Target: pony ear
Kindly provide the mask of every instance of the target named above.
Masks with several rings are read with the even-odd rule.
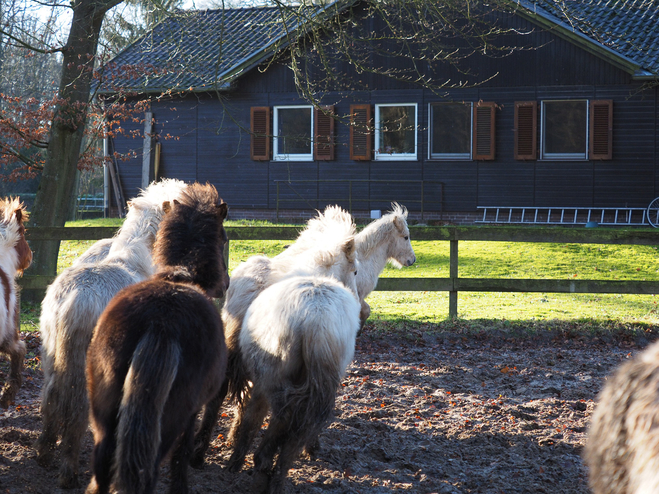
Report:
[[[394,224],[398,231],[403,231],[405,226],[404,223],[399,216],[394,216],[393,221]]]
[[[23,215],[23,211],[21,208],[17,208],[16,210],[15,208],[14,214],[18,223],[21,224],[22,222]]]
[[[221,204],[217,205],[218,211],[218,215],[219,219],[223,221],[226,217],[228,213],[228,207],[227,203],[222,202]]]
[[[164,201],[162,205],[162,207],[164,211],[166,214],[170,212],[172,208],[170,201]]]
[[[343,245],[343,250],[346,256],[349,260],[354,261],[356,250],[354,237],[349,239]]]

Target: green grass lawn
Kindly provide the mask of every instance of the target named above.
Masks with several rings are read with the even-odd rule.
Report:
[[[659,280],[659,265],[656,246],[487,242],[464,241],[459,243],[459,277],[497,278],[591,279],[598,280]],[[512,326],[563,323],[578,324],[584,326],[652,328],[659,323],[659,314],[656,295],[517,293],[459,292],[458,297],[458,318],[463,323],[476,328],[484,321],[504,322]],[[373,312],[369,321],[377,327],[395,327],[402,324],[423,327],[443,327],[455,323],[448,320],[448,292],[379,292],[375,291],[367,298]],[[399,270],[388,266],[381,277],[449,277],[449,242],[412,242],[418,259],[415,265]],[[251,256],[259,254],[273,256],[282,251],[289,241],[233,241],[230,245],[230,271]],[[93,242],[64,241],[61,246],[58,272],[70,265],[76,257],[86,250]],[[121,219],[70,222],[72,226],[120,226]],[[267,222],[227,222],[228,226],[252,224],[262,226]],[[33,308],[31,318],[26,314],[25,320],[34,323],[37,310]]]

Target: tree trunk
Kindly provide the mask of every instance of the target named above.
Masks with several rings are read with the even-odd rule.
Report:
[[[63,65],[59,91],[59,102],[52,122],[46,159],[30,222],[31,226],[63,226],[68,217],[72,202],[71,197],[75,190],[76,173],[87,115],[95,58],[102,21],[108,9],[120,3],[122,0],[77,0],[73,6],[73,17],[68,40],[63,53]],[[29,274],[54,276],[56,272],[59,241],[39,241],[30,243],[35,255]],[[43,290],[25,294],[26,298],[38,303],[43,295]]]

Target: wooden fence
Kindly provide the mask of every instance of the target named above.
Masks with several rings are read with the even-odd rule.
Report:
[[[570,228],[546,228],[505,226],[429,227],[411,226],[410,235],[413,241],[448,241],[450,245],[449,278],[380,278],[376,290],[385,291],[449,291],[449,318],[457,318],[457,294],[461,291],[504,292],[606,293],[629,294],[659,294],[659,281],[629,281],[595,280],[459,278],[459,241],[501,241],[512,242],[659,245],[659,231],[642,229]],[[110,237],[117,231],[115,227],[65,227],[61,228],[30,228],[27,233],[27,240],[95,240]],[[286,227],[280,226],[262,227],[238,226],[226,228],[229,240],[295,240],[301,227]],[[29,275],[29,269],[19,283],[25,289],[45,289],[52,281],[53,277]]]

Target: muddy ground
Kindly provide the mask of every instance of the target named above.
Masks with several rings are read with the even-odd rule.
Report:
[[[300,459],[290,473],[289,493],[386,493],[399,490],[417,493],[588,493],[587,474],[580,457],[597,394],[608,374],[623,361],[633,356],[650,342],[651,336],[620,337],[567,334],[561,331],[515,336],[497,330],[465,333],[430,332],[420,329],[383,333],[368,327],[358,339],[355,357],[336,399],[336,417],[322,435],[317,459]],[[81,488],[65,491],[57,488],[57,466],[46,469],[37,464],[32,446],[40,431],[39,396],[42,375],[38,364],[39,338],[34,334],[24,335],[30,351],[24,384],[13,407],[0,411],[0,493],[82,493],[89,478],[88,468],[92,434],[88,434],[81,461]],[[233,410],[227,407],[223,412],[204,470],[190,470],[190,486],[193,493],[251,493],[251,454],[243,471],[234,475],[223,470],[231,451],[225,439]],[[167,467],[163,467],[157,492],[167,491]],[[2,380],[7,376],[7,365],[2,361]]]

